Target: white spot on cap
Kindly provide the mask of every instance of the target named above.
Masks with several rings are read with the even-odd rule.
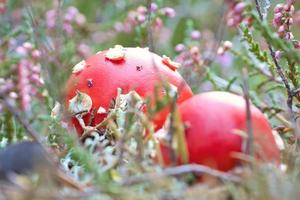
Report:
[[[168,57],[164,55],[163,54],[162,62],[172,70],[174,71],[178,69],[181,65],[182,64],[173,61]]]
[[[107,113],[105,108],[104,108],[100,106],[98,110],[97,111],[98,114],[103,114]]]
[[[119,61],[124,59],[125,55],[125,48],[124,50],[123,46],[119,45],[115,45],[115,47],[114,48],[110,48],[106,53],[105,57],[110,60],[113,61]]]
[[[69,111],[73,114],[81,113],[84,112],[84,113],[89,112],[92,107],[92,101],[91,97],[87,94],[82,92],[77,91],[77,93],[73,98],[69,100]]]
[[[77,73],[83,70],[86,66],[86,63],[83,59],[82,61],[78,63],[73,67],[72,72],[73,73]]]

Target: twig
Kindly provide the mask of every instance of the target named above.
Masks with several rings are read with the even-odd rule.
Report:
[[[249,57],[243,57],[241,53],[233,49],[230,49],[230,52],[236,56],[241,58],[242,61],[254,69],[260,74],[266,77],[269,81],[273,81],[277,83],[280,83],[281,85],[282,81],[281,80],[273,76],[266,71],[261,67],[260,66],[253,63],[247,58]]]
[[[105,119],[104,119],[98,124],[94,127],[90,129],[83,133],[81,137],[80,136],[80,140],[81,140],[87,137],[93,132],[98,130],[99,128],[104,127],[109,123],[109,119],[110,121],[114,116],[115,118],[115,115],[116,113],[112,111],[112,113],[111,111]]]
[[[147,31],[147,38],[148,42],[147,40],[148,46],[150,51],[155,52],[155,49],[153,39],[152,26],[150,25],[152,25],[151,8],[152,0],[147,0],[147,24],[148,22]]]
[[[155,173],[148,173],[144,174],[141,176],[132,176],[127,178],[123,181],[122,185],[132,185],[144,182],[152,181],[169,176],[174,176],[181,175],[189,173],[194,173],[198,175],[205,174],[218,178],[225,181],[236,182],[240,182],[240,178],[239,177],[232,174],[223,172],[210,168],[206,166],[194,164],[189,164],[191,165],[183,165],[165,169],[161,172]]]
[[[205,66],[209,66],[211,64],[216,60],[217,54],[214,52],[217,52],[217,50],[221,43],[222,42],[225,30],[225,15],[226,11],[225,6],[225,2],[224,0],[221,6],[220,13],[220,19],[221,23],[219,23],[219,25],[216,32],[218,32],[215,34],[215,38],[217,42],[215,43],[214,44],[209,54],[204,60],[204,62],[203,62]]]
[[[282,67],[279,64],[275,56],[275,53],[272,47],[272,46],[268,40],[266,40],[268,47],[269,50],[273,61],[276,67],[277,72],[281,78],[284,84],[287,91],[288,98],[287,100],[287,104],[289,111],[290,116],[293,121],[295,121],[293,110],[292,108],[293,104],[293,98],[294,94],[287,79],[284,74]],[[258,3],[258,0],[255,0],[256,8],[259,15],[261,21],[263,21],[263,16],[261,12],[260,7]]]
[[[247,78],[248,76],[247,70],[245,67],[242,72],[243,74],[242,79],[243,77],[243,91],[246,107],[246,113],[247,131],[248,135],[247,140],[245,151],[247,155],[253,156],[254,154],[254,149],[253,140],[254,142],[252,123],[252,119],[250,106],[249,93],[249,87]]]
[[[174,133],[175,132],[174,127],[174,118],[176,106],[177,98],[177,92],[172,100],[171,107],[170,122],[168,130],[168,138],[169,136],[168,140],[170,149],[170,155],[172,163],[176,163],[176,154],[174,148],[173,150]]]

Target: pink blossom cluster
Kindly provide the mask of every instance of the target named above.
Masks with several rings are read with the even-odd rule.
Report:
[[[295,38],[290,30],[291,26],[293,23],[293,15],[295,10],[294,6],[295,0],[287,0],[285,4],[277,4],[274,9],[274,17],[272,23],[275,28],[277,28],[277,33],[280,38],[284,38],[288,40],[292,40]]]
[[[151,3],[149,10],[144,6],[140,6],[138,7],[134,10],[129,12],[124,22],[123,23],[119,22],[118,21],[115,25],[115,30],[118,32],[126,32],[128,33],[133,31],[135,27],[140,25],[144,23],[146,21],[148,13],[152,14],[152,26],[157,30],[161,29],[163,26],[163,22],[162,17],[167,17],[172,18],[176,16],[176,13],[174,9],[169,7],[159,8],[157,4],[153,3]]]
[[[218,55],[222,56],[228,51],[232,48],[233,45],[232,42],[228,41],[224,41],[223,44],[224,45],[222,45],[218,48],[217,53]]]
[[[0,0],[0,14],[3,14],[6,10],[6,0]]]
[[[252,20],[250,17],[246,16],[245,17],[245,12],[244,12],[248,4],[242,1],[232,0],[227,0],[224,2],[226,2],[228,10],[226,16],[226,22],[229,27],[235,27],[239,26],[242,22],[248,26],[251,26],[252,22]]]
[[[39,63],[39,60],[41,56],[41,52],[38,50],[34,48],[33,44],[29,43],[30,42],[26,42],[21,46],[17,47],[16,52],[18,54],[22,57],[21,58],[17,64],[17,76],[18,76],[16,88],[18,91],[18,96],[22,110],[26,110],[30,107],[30,103],[32,96],[38,96],[38,88],[44,85],[44,81],[42,77],[41,76],[41,67]]]
[[[186,46],[183,44],[177,44],[175,48],[178,54],[175,59],[175,61],[179,63],[183,66],[188,67],[201,66],[203,63],[203,61],[201,53],[199,47],[195,45],[189,46],[191,47]]]
[[[88,45],[83,42],[81,42],[77,47],[77,52],[80,57],[85,58],[86,58],[92,55],[92,53],[91,49]]]
[[[74,25],[81,27],[85,24],[86,20],[85,16],[81,13],[80,13],[76,7],[71,6],[67,8],[65,14],[62,16],[63,20],[63,29],[67,34],[71,35],[74,31]],[[46,18],[46,23],[47,27],[49,30],[53,30],[55,27],[57,22],[59,11],[58,13],[58,9],[52,9],[47,11],[45,16]]]
[[[200,39],[201,37],[201,32],[197,30],[193,30],[190,34],[190,37],[191,39],[196,41]]]
[[[274,15],[272,23],[275,28],[277,28],[277,33],[279,37],[284,39],[293,41],[294,45],[296,49],[300,50],[300,41],[299,41],[295,39],[293,34],[291,31],[291,26],[295,23],[296,25],[300,25],[300,11],[296,12],[296,14],[295,15],[295,10],[294,3],[295,5],[295,0],[286,0],[286,4],[277,4],[274,8]],[[278,50],[277,53],[277,57],[280,58],[280,54],[281,54]]]
[[[202,33],[198,30],[192,29],[186,34],[185,43],[180,43],[175,46],[175,50],[178,54],[175,59],[175,61],[186,67],[190,67],[199,66],[203,64],[203,61],[201,53],[199,46],[199,41],[202,37]]]

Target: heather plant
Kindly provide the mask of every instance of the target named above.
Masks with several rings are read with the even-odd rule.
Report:
[[[166,0],[65,1],[58,0],[32,1],[0,1],[0,199],[210,199],[297,199],[299,195],[299,166],[300,48],[300,3],[295,0],[248,0],[200,1]],[[122,87],[117,89],[108,109],[100,107],[97,111],[91,109],[92,99],[88,94],[80,91],[66,104],[66,82],[71,74],[79,72],[85,67],[82,60],[109,48],[108,62],[119,62],[124,56],[123,47],[140,47],[161,55],[164,64],[181,75],[195,94],[214,90],[231,92],[243,96],[247,113],[247,132],[237,131],[246,146],[245,151],[237,156],[241,164],[229,171],[220,171],[210,166],[188,163],[188,152],[184,132],[190,126],[181,121],[177,102],[180,90],[161,77],[154,90],[154,98],[143,98],[135,91],[126,92]],[[276,164],[258,162],[249,149],[256,147],[253,141],[249,102],[256,106],[269,121],[280,153],[281,162]],[[152,119],[165,108],[169,108],[169,115],[163,127],[157,131]],[[85,113],[106,114],[104,120],[96,124],[86,122]],[[169,147],[171,165],[164,164],[161,141]],[[76,121],[84,131],[80,136],[72,124],[71,119]],[[8,176],[9,166],[13,161],[17,170]],[[88,80],[87,87],[93,86],[93,80]],[[3,153],[12,146],[11,154]],[[143,70],[143,66],[135,66],[137,71]],[[179,156],[182,160],[181,165],[176,165]],[[27,165],[29,158],[38,158]]]

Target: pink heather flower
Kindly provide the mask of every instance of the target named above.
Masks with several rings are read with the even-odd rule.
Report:
[[[293,40],[294,38],[294,36],[292,32],[287,32],[285,36],[285,39],[289,40]]]
[[[282,55],[281,51],[277,50],[276,52],[275,50],[275,57],[276,59],[280,59],[281,57],[281,53]]]
[[[5,7],[6,9],[6,0],[0,0],[0,14],[2,14],[6,11]]]
[[[13,99],[17,99],[18,98],[18,94],[15,92],[10,92],[9,95],[9,97]]]
[[[185,45],[180,43],[181,44],[177,44],[175,48],[176,52],[181,52],[185,50]]]
[[[223,56],[225,52],[231,49],[233,45],[231,41],[224,41],[223,45],[219,47],[217,51],[217,55]]]
[[[89,46],[84,43],[80,43],[78,47],[77,46],[77,50],[80,56],[83,56],[81,57],[85,58],[91,55],[91,50]]]
[[[295,10],[295,9],[294,5],[290,4],[286,4],[284,7],[284,10],[290,13],[291,14],[293,14]]]
[[[127,16],[127,19],[129,23],[135,23],[136,13],[137,12],[131,11],[130,11]]]
[[[36,49],[32,51],[31,54],[32,58],[35,59],[39,59],[41,56],[41,52],[38,50]]]
[[[39,84],[40,82],[40,78],[38,74],[31,74],[30,79],[32,82]]]
[[[177,45],[175,48],[175,49],[179,54],[176,56],[175,61],[180,63],[184,66],[187,67],[191,67],[200,66],[204,63],[203,62],[201,55],[200,50],[198,46],[193,46],[189,48],[187,48],[182,44],[177,44]]]
[[[275,28],[279,28],[280,26],[284,24],[283,18],[281,13],[277,13],[276,15],[275,13],[274,19],[273,17],[272,23]]]
[[[227,21],[227,25],[230,27],[231,27],[235,26],[235,22],[233,18],[229,18]]]
[[[199,40],[201,36],[201,33],[199,31],[195,30],[191,32],[190,36],[192,40]]]
[[[282,25],[278,28],[277,33],[280,38],[283,38],[285,35],[285,27],[286,26]]]
[[[239,2],[241,3],[237,3],[234,7],[235,14],[236,13],[241,13],[245,10],[246,6],[247,6],[245,2]]]
[[[275,13],[274,16],[274,20],[277,22],[275,23],[281,25],[282,23],[282,19],[283,15],[280,11],[279,13]]]
[[[293,5],[291,5],[289,10],[290,14],[294,14],[295,10],[295,6]]]
[[[295,4],[295,0],[287,0],[287,4],[290,5]]]
[[[38,92],[39,91],[35,88],[31,88],[30,93],[31,96],[36,96]]]
[[[16,48],[16,52],[21,55],[23,56],[27,55],[27,51],[28,52],[26,48],[22,46],[20,46]]]
[[[145,15],[147,12],[147,8],[143,6],[139,6],[136,11],[140,14]]]
[[[30,67],[31,72],[37,74],[41,73],[41,66],[39,65],[34,65]]]
[[[277,27],[281,25],[279,21],[274,18],[272,21],[272,25],[275,27]]]
[[[31,51],[33,49],[33,45],[31,43],[27,42],[26,42],[22,44],[24,45],[23,46],[26,50]]]
[[[76,7],[71,6],[69,7],[68,7],[63,17],[63,27],[64,31],[68,34],[72,34],[73,32],[73,23],[76,23],[76,25],[81,26],[85,24],[86,20],[85,16],[80,13]],[[48,29],[52,29],[54,28],[56,24],[57,12],[55,9],[50,9],[52,10],[47,11],[46,16],[46,22]]]
[[[145,22],[146,18],[145,15],[138,15],[137,18],[138,22],[142,23]]]
[[[166,7],[162,9],[163,16],[164,15],[168,17],[172,18],[176,16],[176,13],[174,9],[170,7]]]
[[[295,5],[295,0],[286,0],[286,4],[279,4],[275,6],[274,10],[274,14],[273,18],[272,23],[275,28],[277,28],[277,33],[280,38],[287,40],[294,40],[294,36],[292,32],[290,31],[291,29],[291,25],[295,22],[297,25],[297,16],[296,18],[297,12],[295,15],[293,20],[293,14],[295,10],[294,3]],[[281,52],[277,51],[275,53],[275,57],[280,58]],[[297,50],[297,44],[296,42],[295,47]]]
[[[288,25],[292,25],[293,23],[293,18],[288,18],[287,23]]]
[[[279,33],[284,32],[285,32],[285,27],[286,26],[282,25],[278,28],[278,32],[281,32]]]
[[[116,22],[114,26],[114,29],[118,32],[122,32],[124,29],[123,24],[120,22]]]
[[[274,8],[274,13],[281,13],[279,12],[283,11],[284,5],[282,4],[277,4]]]
[[[233,58],[232,54],[226,52],[221,55],[218,55],[217,58],[216,62],[217,62],[221,67],[226,68],[231,66],[233,62]]]
[[[217,51],[217,55],[221,56],[224,55],[225,51],[223,47],[219,47]]]
[[[249,27],[252,25],[252,21],[253,21],[251,17],[244,14],[248,5],[248,3],[244,1],[234,0],[225,0],[228,10],[226,16],[226,20],[227,26],[232,27],[237,27],[242,23],[247,26]]]
[[[192,56],[198,56],[200,53],[200,51],[198,47],[197,46],[193,46],[190,48],[190,52]]]
[[[56,24],[56,20],[57,14],[56,10],[52,9],[50,11],[49,9],[46,13],[46,24],[49,29],[50,29],[54,28]]]
[[[66,13],[64,16],[64,21],[67,22],[72,22],[72,20],[73,20],[75,16],[70,15],[72,14]]]
[[[158,8],[158,5],[157,4],[152,2],[150,6],[150,11],[152,12],[156,12]]]
[[[235,15],[233,18],[235,24],[240,24],[238,23],[242,22],[243,18],[243,16],[241,15]]]
[[[81,14],[78,14],[75,19],[76,22],[78,26],[81,26],[85,24],[86,20],[85,16]]]
[[[66,15],[70,15],[68,16],[72,19],[76,17],[79,13],[79,12],[77,8],[73,6],[69,6],[71,7],[68,7]]]
[[[66,22],[64,22],[63,26],[64,32],[65,30],[68,34],[72,34],[73,32],[73,28],[71,24]]]
[[[296,49],[300,51],[300,42],[296,42],[296,44],[294,45]]]
[[[30,79],[31,82],[38,86],[39,86],[39,87],[44,85],[44,81],[40,76],[39,74],[31,74]]]
[[[41,68],[40,65],[32,65],[34,66],[30,66],[32,67],[30,68],[32,73],[40,74],[39,73],[41,72]]]
[[[30,107],[30,103],[32,96],[36,95],[38,90],[37,87],[41,87],[44,83],[43,79],[41,77],[41,70],[38,62],[37,61],[39,57],[40,59],[41,53],[39,50],[34,48],[33,44],[29,42],[25,42],[20,46],[16,48],[16,52],[25,56],[17,62],[17,79],[16,88],[18,91],[21,109],[24,111],[28,110]],[[33,91],[37,91],[34,94]]]
[[[225,50],[230,50],[231,49],[233,45],[231,41],[225,41],[223,44],[224,50],[227,51]]]
[[[162,28],[163,26],[163,20],[162,22],[161,18],[156,18],[154,22],[154,28],[156,28],[158,30]]]
[[[132,25],[129,23],[124,23],[123,30],[124,32],[129,33],[132,31]]]
[[[30,102],[30,96],[29,94],[31,89],[29,81],[29,73],[28,69],[29,61],[24,59],[23,59],[19,62],[18,67],[18,84],[17,86],[19,91],[20,97],[20,102],[22,110],[26,110],[29,108]]]

